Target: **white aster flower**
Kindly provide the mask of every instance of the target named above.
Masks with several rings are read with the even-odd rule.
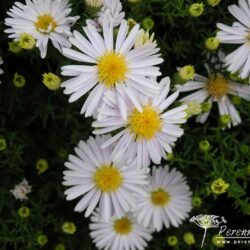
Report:
[[[67,38],[72,35],[71,34],[70,28],[76,21],[79,17],[78,16],[74,17],[68,16],[71,11],[70,5],[68,4],[68,0],[25,0],[25,5],[20,2],[15,2],[13,7],[6,13],[11,17],[5,19],[5,25],[12,27],[5,30],[6,33],[10,33],[9,37],[15,39],[13,40],[18,41],[21,35],[25,33],[32,35],[36,41],[36,47],[38,47],[42,58],[46,58],[48,41],[51,40],[54,47],[61,51],[61,47],[70,47],[71,45]]]
[[[15,198],[20,200],[21,201],[26,200],[28,199],[27,194],[30,193],[31,193],[31,187],[28,183],[26,179],[22,179],[24,180],[20,183],[16,185],[15,185],[13,190],[10,190],[10,191],[14,196]]]
[[[229,71],[234,73],[239,71],[239,75],[244,79],[250,75],[250,1],[244,0],[239,0],[238,2],[239,6],[235,5],[235,4],[228,7],[229,11],[238,21],[234,22],[232,26],[230,26],[220,23],[217,24],[217,26],[221,31],[217,32],[217,37],[221,43],[233,44],[237,44],[242,45],[231,53],[225,57],[224,61],[228,67]]]
[[[69,161],[64,164],[69,169],[63,172],[64,176],[63,186],[73,186],[65,191],[67,200],[72,200],[78,197],[82,196],[82,198],[75,207],[75,211],[81,212],[86,209],[85,216],[88,217],[99,203],[101,218],[106,221],[108,221],[112,215],[122,216],[134,206],[136,201],[134,197],[135,193],[144,194],[144,186],[147,182],[147,176],[146,171],[139,170],[135,168],[135,161],[125,156],[121,161],[114,161],[111,155],[113,148],[111,145],[103,150],[100,146],[107,140],[111,138],[109,136],[95,137],[97,138],[90,137],[87,143],[81,141],[75,149],[77,156],[73,155],[69,155]]]
[[[158,67],[152,66],[159,64],[163,61],[158,53],[159,51],[155,44],[146,45],[139,48],[133,48],[135,40],[140,26],[136,24],[128,35],[128,23],[124,20],[119,28],[118,34],[115,42],[113,42],[114,38],[114,32],[112,24],[109,26],[106,19],[104,19],[103,32],[103,37],[89,21],[87,26],[83,28],[87,37],[87,39],[77,31],[74,31],[74,37],[69,39],[76,48],[76,50],[65,48],[63,49],[64,55],[83,64],[81,65],[71,65],[62,67],[62,75],[74,77],[64,82],[61,86],[65,88],[64,93],[71,95],[68,102],[73,102],[91,90],[91,92],[81,109],[81,113],[85,113],[85,116],[92,116],[101,103],[104,93],[109,89],[114,90],[117,95],[126,93],[135,103],[136,101],[131,94],[131,90],[138,90],[143,94],[149,96],[153,96],[158,93],[159,89],[158,83],[145,77],[146,76],[155,76],[161,74]]]
[[[182,221],[188,217],[188,213],[192,210],[191,201],[191,193],[189,188],[183,175],[174,168],[170,172],[168,166],[163,167],[157,168],[153,166],[152,175],[149,181],[149,185],[146,187],[147,195],[138,197],[137,207],[134,209],[135,216],[139,222],[144,224],[145,227],[152,226],[156,231],[160,231],[164,226],[168,228],[172,225],[177,228],[182,222]]]
[[[180,106],[166,111],[167,108],[175,101],[179,94],[177,91],[167,98],[170,87],[170,79],[167,77],[161,80],[159,85],[161,89],[158,95],[152,98],[146,97],[137,93],[137,94],[138,103],[134,104],[130,99],[125,97],[119,98],[112,92],[107,92],[104,99],[105,104],[98,110],[100,118],[91,125],[97,129],[92,133],[99,134],[120,130],[114,136],[102,145],[104,148],[118,140],[119,140],[112,153],[112,157],[118,161],[126,152],[131,157],[134,153],[137,158],[137,168],[147,167],[150,163],[150,158],[155,164],[160,164],[162,156],[166,160],[166,153],[172,153],[172,147],[178,138],[183,134],[183,130],[179,124],[186,122],[186,112],[184,111],[187,107],[186,105]]]
[[[233,104],[230,99],[230,95],[238,96],[246,100],[250,101],[250,86],[245,86],[241,84],[237,83],[226,78],[223,75],[219,74],[214,75],[210,73],[210,70],[207,65],[205,65],[207,69],[209,77],[200,76],[202,75],[195,74],[194,80],[186,82],[185,84],[176,86],[177,90],[181,92],[189,92],[191,91],[194,92],[190,94],[181,99],[182,102],[187,103],[194,101],[201,103],[206,102],[212,105],[213,102],[217,103],[219,110],[219,115],[229,115],[231,118],[231,123],[229,123],[228,126],[229,127],[238,125],[241,121],[240,115]],[[201,123],[205,123],[211,111],[198,115],[196,121]]]
[[[142,225],[130,214],[126,214],[122,217],[112,217],[110,221],[106,222],[100,220],[100,217],[96,211],[91,218],[90,229],[91,232],[90,235],[98,249],[121,250],[137,250],[135,249],[143,250],[147,246],[147,242],[151,240],[152,236],[151,237],[152,230],[146,228]]]
[[[121,0],[103,0],[103,6],[100,12],[97,13],[98,18],[97,16],[98,23],[102,26],[104,25],[104,19],[110,23],[112,22],[114,27],[116,27],[120,25],[125,16],[125,14],[122,10],[122,5],[120,1]]]

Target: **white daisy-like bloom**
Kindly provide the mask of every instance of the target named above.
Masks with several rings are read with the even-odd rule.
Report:
[[[90,230],[90,235],[93,241],[98,249],[121,250],[135,250],[137,249],[142,250],[146,248],[147,242],[152,239],[152,230],[145,227],[136,221],[132,214],[128,213],[121,217],[113,216],[111,220],[107,222],[100,220],[100,215],[99,217],[98,212],[94,212],[93,216],[91,218],[91,222],[89,226]]]
[[[235,82],[229,79],[218,73],[216,74],[211,74],[209,67],[206,64],[205,66],[208,72],[208,77],[202,76],[196,73],[193,80],[189,81],[182,85],[177,85],[176,89],[181,92],[193,92],[180,100],[185,103],[189,103],[195,101],[200,103],[207,102],[211,104],[217,103],[220,115],[229,115],[232,121],[227,125],[230,129],[231,125],[235,126],[241,123],[241,119],[238,112],[233,104],[230,99],[230,95],[238,96],[246,100],[250,101],[250,86],[243,85]],[[205,123],[211,111],[198,115],[196,121],[201,123]]]
[[[36,41],[36,47],[40,49],[41,58],[45,58],[47,53],[48,40],[51,40],[54,47],[61,51],[61,47],[70,47],[71,43],[68,41],[68,37],[72,35],[70,28],[78,19],[80,17],[76,16],[75,17],[67,16],[72,12],[69,3],[68,5],[68,0],[25,0],[25,4],[19,2],[15,2],[13,7],[7,13],[10,17],[5,19],[5,25],[12,27],[5,30],[5,32],[11,34],[8,36],[16,41],[18,41],[20,37],[23,33],[26,33],[32,35]]]
[[[104,94],[108,90],[114,90],[118,96],[125,94],[135,103],[137,102],[131,94],[132,90],[138,90],[143,94],[149,96],[155,96],[159,91],[159,87],[157,82],[144,76],[156,76],[161,74],[158,67],[152,67],[164,61],[160,57],[159,50],[155,44],[148,44],[139,48],[133,48],[135,40],[139,30],[139,25],[135,25],[132,30],[128,33],[128,26],[127,21],[123,20],[119,28],[116,40],[114,43],[114,30],[112,24],[109,26],[107,20],[103,19],[103,35],[100,34],[95,27],[88,22],[87,26],[83,28],[87,38],[82,35],[78,31],[74,31],[74,37],[69,39],[76,49],[63,48],[64,55],[83,64],[81,65],[70,65],[62,67],[62,75],[74,77],[60,84],[65,87],[64,94],[70,94],[69,102],[73,102],[77,100],[82,96],[91,90],[91,91],[82,108],[80,113],[85,113],[85,116],[92,116],[100,105]]]
[[[100,12],[97,13],[97,20],[100,25],[103,26],[104,22],[104,18],[109,23],[113,23],[113,26],[116,27],[120,25],[125,16],[125,14],[122,10],[122,5],[120,1],[121,0],[103,0],[103,6]]]
[[[64,180],[63,185],[72,187],[68,188],[65,192],[67,200],[72,200],[81,196],[83,196],[75,207],[75,211],[80,212],[86,209],[85,216],[88,217],[98,205],[100,210],[100,215],[103,220],[108,221],[113,215],[122,216],[127,212],[135,205],[136,201],[134,194],[145,194],[144,190],[144,186],[147,182],[147,171],[136,169],[134,160],[126,156],[120,161],[114,161],[111,155],[113,149],[112,145],[102,150],[101,146],[106,140],[110,139],[110,136],[97,136],[96,138],[90,137],[86,144],[81,140],[75,150],[76,155],[69,155],[68,161],[64,165],[69,169],[63,172],[64,176]]]
[[[166,159],[166,153],[172,153],[172,148],[177,140],[184,132],[179,124],[186,122],[186,105],[179,106],[172,109],[167,109],[177,98],[180,93],[176,92],[167,97],[170,89],[170,79],[167,77],[160,81],[160,91],[155,97],[151,98],[138,94],[140,93],[135,94],[138,101],[136,106],[130,99],[125,96],[123,98],[119,98],[112,92],[107,92],[104,99],[105,104],[98,110],[99,114],[98,119],[101,115],[101,118],[96,121],[91,125],[97,129],[92,133],[97,134],[101,134],[119,130],[113,137],[105,142],[102,146],[104,148],[118,141],[111,156],[118,161],[126,152],[130,157],[135,153],[137,160],[137,167],[140,168],[148,167],[150,163],[150,159],[156,164],[160,163],[162,158]]]
[[[26,200],[28,199],[27,194],[31,193],[31,187],[28,183],[26,179],[22,179],[24,180],[20,183],[16,185],[15,185],[13,190],[10,190],[10,191],[14,196],[17,199],[21,201]]]
[[[147,195],[138,197],[137,207],[134,210],[135,216],[140,223],[147,227],[152,226],[156,231],[160,231],[164,227],[169,228],[171,224],[172,226],[177,227],[182,223],[182,221],[188,218],[188,213],[192,210],[191,199],[192,194],[189,188],[183,175],[178,171],[174,168],[170,171],[168,166],[164,167],[153,167],[152,174],[149,179],[149,184],[146,188]]]
[[[227,65],[230,72],[239,72],[239,75],[244,79],[250,75],[250,0],[239,0],[237,5],[233,4],[228,7],[229,11],[238,21],[235,22],[230,26],[220,23],[217,24],[217,27],[221,30],[217,33],[217,37],[221,43],[232,44],[238,44],[241,46],[235,50],[231,53],[226,56],[224,60],[225,64]]]
[[[0,65],[4,64],[3,63],[2,57],[0,57]],[[0,75],[3,74],[4,71],[0,68]],[[1,80],[0,83],[1,85]]]

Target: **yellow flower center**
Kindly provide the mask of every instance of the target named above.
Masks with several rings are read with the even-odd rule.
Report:
[[[126,61],[124,56],[123,56],[112,51],[99,58],[99,61],[97,65],[98,69],[98,71],[99,81],[104,83],[107,88],[111,88],[112,87],[117,83],[126,79],[126,74],[128,70]]]
[[[34,37],[31,35],[27,33],[23,33],[20,35],[19,42],[19,46],[24,49],[33,49],[35,45],[36,42],[35,41]]]
[[[46,15],[38,16],[37,20],[35,24],[36,27],[39,32],[47,34],[54,31],[57,25],[55,21],[51,15],[50,15],[44,14]]]
[[[214,97],[220,98],[226,95],[229,89],[228,81],[222,76],[217,76],[209,79],[208,86],[208,90],[210,94]]]
[[[116,232],[116,233],[124,235],[128,235],[132,230],[132,223],[128,218],[124,217],[124,218],[119,219],[114,222],[113,227]]]
[[[158,114],[150,105],[146,105],[143,109],[143,110],[144,111],[140,112],[136,109],[134,109],[129,117],[128,121],[128,126],[131,132],[136,134],[137,137],[149,140],[154,136],[156,132],[160,131],[161,127],[161,121]]]
[[[97,170],[94,176],[94,181],[96,185],[97,188],[104,192],[109,192],[116,191],[123,183],[123,176],[122,176],[120,171],[115,167],[111,165],[104,165],[97,169]]]
[[[170,194],[166,191],[162,189],[158,189],[158,190],[152,192],[151,195],[151,200],[154,205],[162,207],[166,205],[170,200]]]

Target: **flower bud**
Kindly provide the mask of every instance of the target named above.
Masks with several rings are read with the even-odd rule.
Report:
[[[192,203],[193,207],[197,207],[196,208],[201,206],[202,205],[202,201],[200,197],[196,196],[195,195],[192,199]]]
[[[225,239],[221,234],[217,234],[213,236],[212,239],[212,244],[218,248],[221,248],[225,246]]]
[[[55,250],[65,250],[66,249],[64,245],[65,244],[60,244],[62,243],[58,244],[55,246]]]
[[[29,217],[30,213],[30,209],[28,207],[24,206],[20,207],[18,210],[18,214],[21,218],[25,218]]]
[[[41,246],[45,246],[43,245],[47,244],[48,240],[47,236],[43,234],[40,234],[37,238],[37,243]]]
[[[38,174],[44,173],[49,167],[48,163],[46,159],[39,159],[36,164],[36,169],[38,170]]]
[[[212,193],[219,195],[226,192],[229,187],[229,184],[225,182],[222,178],[220,178],[214,181],[213,182],[211,185],[211,189]]]
[[[240,146],[240,149],[241,153],[246,154],[250,153],[249,152],[249,146],[246,144],[244,144]]]
[[[202,103],[202,112],[206,113],[210,111],[212,107],[212,103],[210,102],[206,102]]]
[[[9,47],[8,50],[12,52],[13,53],[18,53],[22,51],[22,49],[19,45],[19,42],[15,41],[10,42],[8,43]]]
[[[62,226],[62,231],[67,234],[74,234],[76,231],[76,227],[74,223],[70,222],[64,222]]]
[[[217,6],[217,4],[218,6],[221,1],[222,0],[207,0],[208,5],[209,5],[213,7]]]
[[[194,17],[199,17],[204,11],[204,4],[202,3],[195,3],[191,5],[190,4],[189,11],[190,15]]]
[[[228,115],[221,115],[219,119],[219,123],[222,127],[226,127],[231,121],[231,117]]]
[[[36,42],[33,36],[27,33],[22,33],[19,38],[19,46],[23,49],[30,50],[34,48],[36,43]]]
[[[56,90],[60,88],[61,80],[58,76],[52,73],[45,73],[41,76],[43,76],[43,82],[46,87],[51,90]]]
[[[212,37],[208,38],[205,42],[205,47],[209,50],[216,50],[219,46],[220,42],[219,39],[218,39],[215,37]]]

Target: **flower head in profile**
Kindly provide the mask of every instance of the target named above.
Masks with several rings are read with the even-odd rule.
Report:
[[[136,220],[136,218],[130,213],[125,214],[121,217],[114,216],[107,222],[100,219],[100,216],[97,210],[91,218],[90,229],[90,235],[98,249],[123,250],[125,249],[130,250],[139,250],[143,249],[147,246],[147,242],[152,239],[152,230],[146,228]]]
[[[202,104],[206,102],[211,108],[212,104],[216,103],[218,107],[220,116],[225,115],[229,115],[231,118],[231,122],[228,123],[228,127],[235,126],[241,123],[241,119],[239,114],[231,100],[232,96],[238,96],[246,100],[250,101],[250,87],[236,82],[219,73],[215,74],[212,74],[209,67],[205,65],[208,72],[208,76],[202,76],[196,73],[193,80],[189,81],[182,85],[177,85],[176,89],[183,93],[192,92],[179,100],[185,103],[189,103],[194,101]],[[210,109],[197,117],[196,121],[201,123],[205,123],[210,113]],[[219,53],[220,59],[223,60],[223,54]]]
[[[114,136],[102,145],[104,148],[118,141],[111,156],[118,160],[127,152],[130,158],[136,153],[137,159],[137,167],[140,168],[148,167],[151,159],[156,164],[160,163],[162,158],[167,159],[166,153],[172,153],[172,148],[177,140],[184,132],[180,125],[181,124],[186,122],[186,105],[179,106],[171,109],[168,108],[178,98],[178,92],[176,92],[167,97],[170,89],[170,80],[167,76],[159,84],[161,91],[152,98],[147,97],[140,94],[130,91],[130,97],[123,96],[123,98],[119,98],[112,92],[107,92],[104,99],[104,104],[98,111],[97,121],[96,121],[91,125],[97,129],[92,133],[97,134],[101,134],[114,131]]]
[[[229,12],[237,19],[231,26],[222,23],[218,23],[217,26],[219,29],[217,36],[221,43],[238,45],[239,47],[225,57],[224,61],[229,71],[233,73],[238,72],[240,77],[244,79],[244,78],[249,77],[250,73],[250,48],[249,44],[250,38],[250,2],[246,0],[239,0],[238,5],[234,4],[228,7]]]
[[[221,223],[227,223],[227,222],[224,217],[221,217],[221,220],[219,220],[220,216],[212,215],[207,215],[199,214],[201,215],[193,216],[190,220],[190,222],[194,223],[200,227],[204,229],[204,233],[201,245],[201,247],[203,247],[207,231],[207,229],[212,228],[218,228]]]
[[[0,57],[0,65],[4,64],[3,63],[2,57]],[[3,74],[3,71],[0,67],[0,75]],[[1,80],[0,83],[1,85]]]
[[[122,98],[121,95],[126,95],[132,98],[131,91],[135,90],[147,96],[153,96],[159,92],[159,87],[157,82],[146,77],[160,75],[159,67],[153,67],[159,64],[163,61],[160,57],[159,50],[155,44],[148,44],[138,48],[134,48],[136,37],[139,31],[139,25],[135,25],[128,34],[129,25],[124,19],[118,29],[117,37],[114,42],[114,31],[112,21],[110,26],[105,18],[103,24],[103,34],[99,33],[96,28],[89,23],[84,28],[85,36],[74,30],[74,36],[69,39],[74,46],[74,49],[64,48],[63,52],[65,56],[80,63],[80,65],[70,65],[62,67],[62,75],[73,77],[60,85],[65,88],[64,93],[70,95],[69,102],[74,102],[84,95],[89,92],[89,95],[81,109],[81,113],[85,113],[85,116],[92,116],[100,105],[102,101],[104,94],[107,90],[111,90]],[[135,98],[133,101],[136,102]]]
[[[112,215],[123,216],[125,212],[129,212],[136,203],[135,194],[145,194],[144,185],[147,184],[147,173],[142,170],[138,170],[135,166],[135,160],[132,158],[125,155],[120,161],[116,161],[112,158],[111,153],[113,150],[113,145],[102,150],[101,145],[111,137],[109,136],[97,136],[96,138],[90,137],[87,143],[80,141],[75,150],[76,155],[69,155],[69,160],[65,164],[67,170],[63,172],[64,178],[63,186],[71,186],[65,192],[67,200],[72,200],[81,196],[81,199],[75,207],[75,211],[81,212],[85,210],[85,216],[87,217],[93,212],[96,207],[99,207],[100,217],[104,220],[108,222]]]
[[[79,17],[75,16],[75,17],[68,16],[71,11],[70,5],[68,4],[68,0],[25,0],[25,4],[19,2],[15,2],[14,5],[7,13],[10,17],[5,19],[5,24],[11,27],[4,31],[9,34],[9,38],[11,38],[15,41],[19,41],[23,39],[23,34],[26,34],[26,42],[22,43],[24,47],[30,49],[34,44],[33,38],[36,42],[36,47],[40,49],[41,58],[46,58],[48,42],[50,39],[53,45],[53,46],[59,50],[61,50],[61,47],[70,47],[70,43],[67,38],[71,35],[70,27],[76,22]],[[29,39],[27,39],[29,35]]]
[[[190,212],[192,207],[191,202],[191,193],[189,188],[184,177],[180,172],[175,169],[170,170],[168,166],[163,167],[153,167],[152,174],[149,179],[149,184],[146,188],[147,195],[138,197],[137,206],[133,210],[138,221],[142,223],[145,227],[153,227],[156,231],[160,231],[164,227],[169,228],[171,224],[172,226],[177,227],[182,223],[182,221],[188,217],[188,213]]]
[[[104,22],[104,19],[110,23],[112,22],[114,27],[116,27],[120,25],[125,16],[125,14],[122,10],[122,5],[120,1],[121,0],[103,0],[102,8],[100,12],[96,14],[98,15],[97,20],[100,25],[103,26]]]
[[[26,179],[22,179],[24,180],[20,183],[14,186],[14,189],[10,190],[10,191],[14,196],[17,199],[21,201],[26,200],[28,199],[27,194],[31,193],[31,187],[28,183]]]

